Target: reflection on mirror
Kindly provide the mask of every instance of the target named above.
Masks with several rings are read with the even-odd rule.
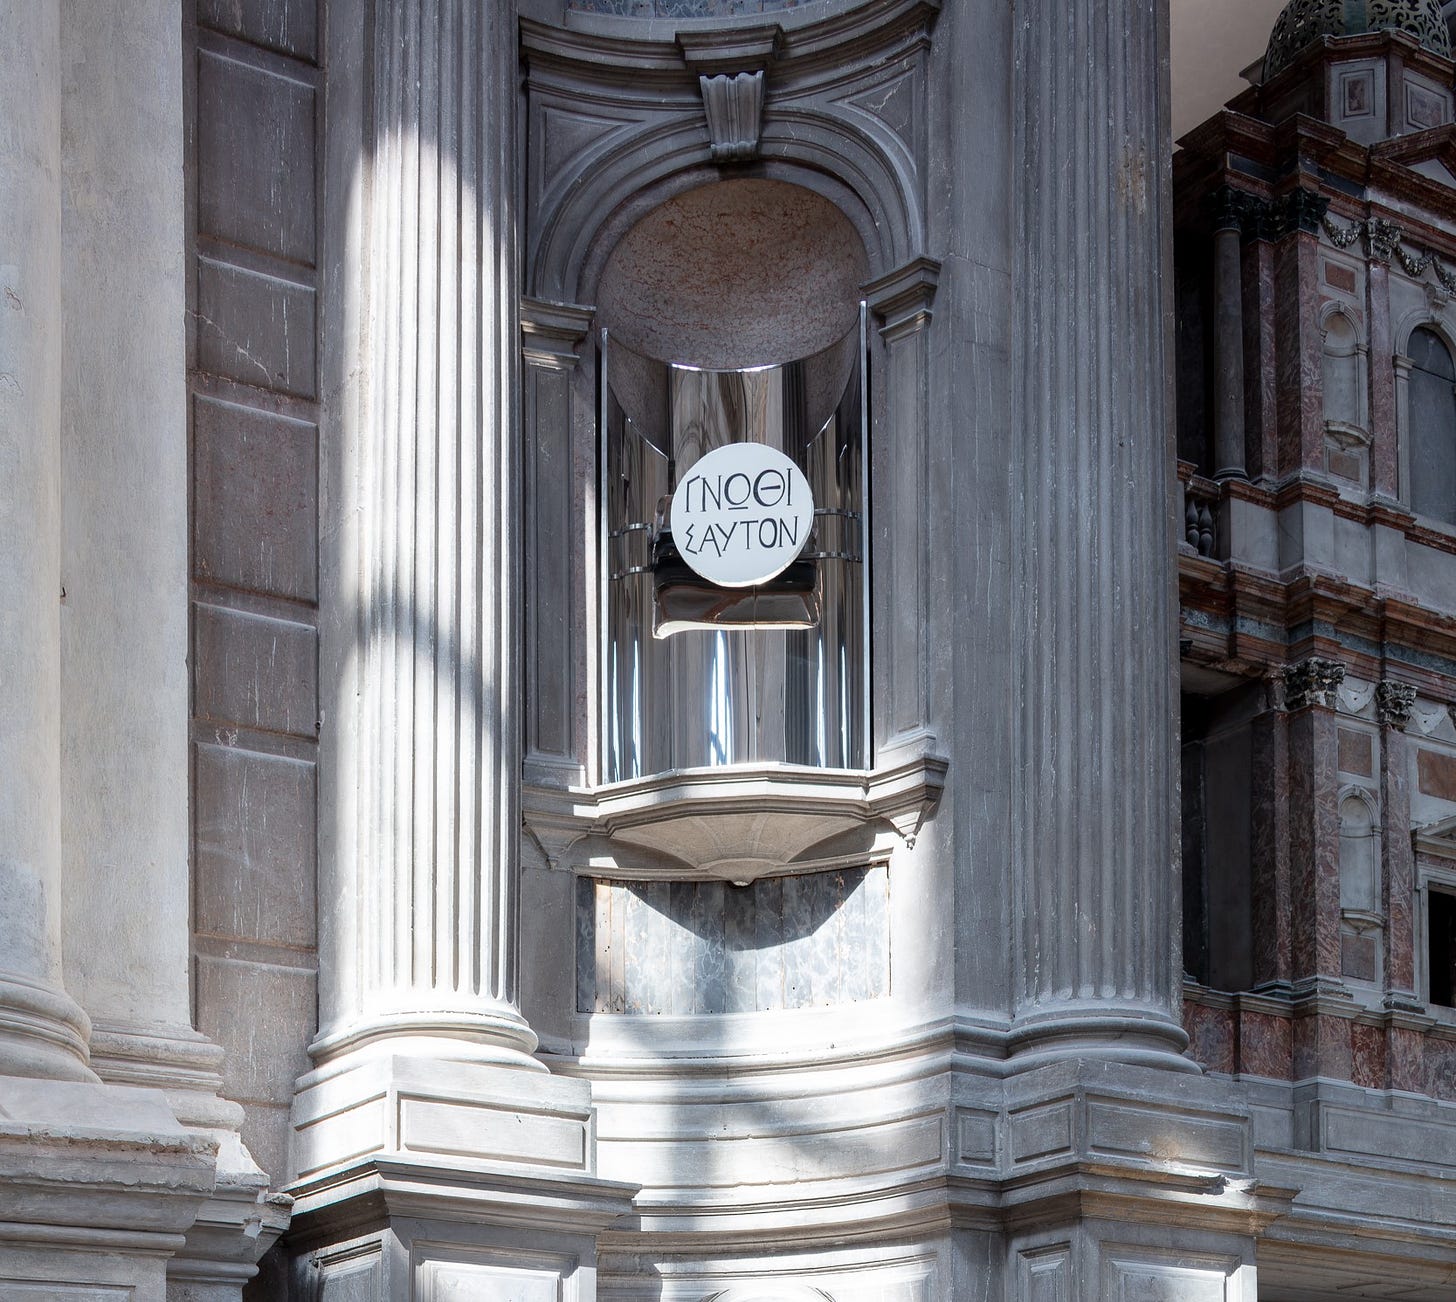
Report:
[[[646,358],[603,332],[602,490],[604,556],[605,777],[617,781],[686,768],[775,761],[828,768],[867,768],[867,639],[866,635],[864,338],[860,327],[815,356],[781,365],[718,372]],[[675,487],[701,457],[731,443],[761,443],[788,455],[808,481],[814,500],[813,526],[797,559],[770,581],[754,587],[724,587],[708,581],[687,564],[672,533],[671,500]]]

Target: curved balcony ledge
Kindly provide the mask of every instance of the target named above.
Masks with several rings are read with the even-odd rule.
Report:
[[[745,885],[762,877],[803,873],[886,861],[897,842],[911,844],[942,790],[948,761],[935,755],[920,755],[875,771],[831,770],[776,764],[681,770],[585,790],[527,785],[523,790],[523,820],[553,866],[582,875],[634,880],[712,878]]]

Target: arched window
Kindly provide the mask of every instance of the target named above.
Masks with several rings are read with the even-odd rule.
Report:
[[[1417,328],[1412,334],[1407,348],[1412,366],[1409,381],[1409,494],[1411,507],[1416,513],[1449,523],[1456,523],[1456,364],[1442,339],[1431,329]]]

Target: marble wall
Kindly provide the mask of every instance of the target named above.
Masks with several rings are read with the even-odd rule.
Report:
[[[580,879],[577,897],[577,1008],[580,1013],[715,1014],[831,1006],[877,998],[889,993],[888,869],[877,867],[765,879],[744,888],[720,882],[622,882]]]

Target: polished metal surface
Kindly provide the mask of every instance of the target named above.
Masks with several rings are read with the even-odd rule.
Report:
[[[863,334],[858,328],[818,355],[784,365],[737,371],[706,371],[648,359],[604,335],[603,533],[608,566],[604,589],[604,778],[614,782],[682,768],[769,762],[836,768],[866,767],[867,714]],[[799,561],[778,583],[735,592],[654,571],[655,543],[670,542],[670,499],[677,482],[703,454],[730,443],[750,441],[770,445],[791,457],[808,478],[815,500],[814,527]]]

